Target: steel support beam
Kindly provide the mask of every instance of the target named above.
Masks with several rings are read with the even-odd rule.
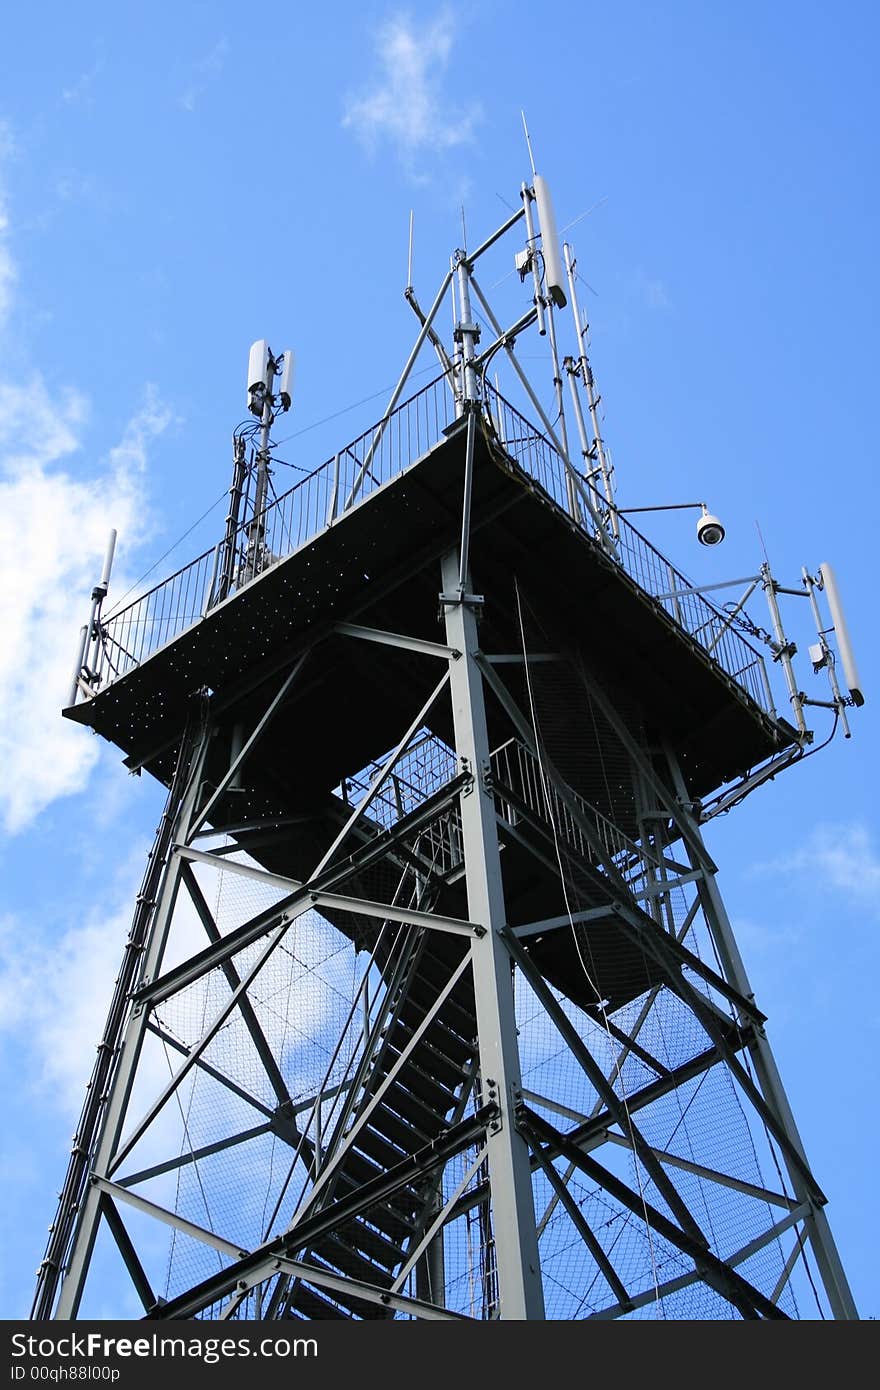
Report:
[[[210,734],[202,700],[191,710],[189,722],[180,744],[177,769],[166,813],[159,831],[145,884],[155,884],[155,899],[150,887],[137,903],[136,916],[145,915],[137,964],[141,980],[156,972],[162,960],[181,882],[182,859],[170,849],[174,840],[186,837],[195,814]],[[105,1040],[113,1059],[113,1073],[106,1081],[106,1104],[86,1159],[91,1174],[105,1175],[114,1160],[147,1030],[148,1012],[131,1007],[127,996],[120,1000],[120,1014],[113,1026],[118,1036]],[[61,1283],[54,1316],[61,1321],[76,1318],[101,1216],[100,1190],[92,1181],[82,1201],[65,1271],[57,1270]],[[94,1099],[104,1103],[105,1093]],[[42,1316],[52,1316],[49,1307]]]
[[[450,1128],[436,1140],[386,1172],[363,1184],[349,1195],[334,1202],[249,1254],[245,1253],[235,1263],[164,1305],[154,1316],[173,1320],[191,1317],[231,1293],[242,1278],[257,1283],[271,1277],[281,1269],[279,1262],[291,1256],[292,1251],[307,1247],[321,1235],[356,1217],[377,1203],[391,1196],[402,1187],[442,1166],[476,1140],[483,1141],[487,1125],[496,1122],[498,1112],[497,1105],[484,1106],[468,1119]]]
[[[344,860],[330,866],[271,907],[225,935],[222,939],[150,983],[144,983],[136,993],[136,1000],[154,1004],[176,992],[260,939],[278,925],[281,918],[290,920],[312,908],[311,893],[331,889],[342,884],[377,861],[389,857],[393,851],[448,806],[454,805],[461,787],[470,783],[471,774],[462,774],[450,781],[444,788],[399,822],[393,831],[372,837]],[[256,870],[247,875],[265,881],[269,876]],[[219,868],[233,867],[224,860],[214,865]],[[187,847],[186,858],[193,859],[194,851]],[[206,855],[206,862],[213,862],[214,856]]]
[[[629,1312],[656,1302],[702,1280],[702,1274],[695,1269],[633,1297],[629,1305],[625,1307],[619,1303],[591,1314],[587,1320],[613,1320]],[[726,1262],[733,1269],[775,1241],[804,1215],[801,1208],[780,1221],[729,1257]],[[779,1295],[775,1289],[771,1302],[776,1303]]]
[[[703,1280],[738,1308],[745,1318],[785,1318],[784,1314],[764,1295],[726,1263],[646,1201],[641,1195],[633,1192],[613,1174],[589,1156],[536,1113],[523,1106],[517,1122],[533,1143],[547,1142],[552,1150],[561,1153],[638,1217],[693,1260]]]
[[[494,799],[482,780],[490,758],[482,678],[476,659],[478,641],[475,613],[466,601],[444,603],[447,644],[464,655],[449,666],[456,755],[460,765],[471,769],[476,781],[460,801],[469,919],[486,927],[486,936],[471,942],[481,1078],[484,1093],[499,1106],[499,1121],[490,1127],[487,1140],[501,1317],[507,1320],[544,1319],[544,1309],[528,1146],[513,1124],[513,1110],[519,1099],[521,1081],[510,957],[500,935],[506,920]],[[442,565],[443,595],[454,595],[459,583],[460,555],[454,551],[447,554]]]
[[[795,1193],[810,1208],[805,1224],[834,1318],[841,1320],[858,1320],[859,1316],[822,1203],[824,1199],[811,1173],[801,1138],[768,1039],[759,1026],[753,1033],[748,1051],[764,1097],[773,1117],[775,1129]],[[752,998],[754,994],[713,872],[705,872],[698,888],[705,916],[726,972],[741,994]],[[686,785],[677,759],[671,749],[666,749],[673,787],[678,798],[677,821],[689,821],[686,844],[699,864],[706,858],[699,827],[689,815]]]

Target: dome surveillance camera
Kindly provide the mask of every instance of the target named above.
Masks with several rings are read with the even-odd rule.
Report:
[[[700,543],[707,546],[715,546],[723,541],[725,534],[724,527],[718,518],[704,510],[697,524],[697,536]]]

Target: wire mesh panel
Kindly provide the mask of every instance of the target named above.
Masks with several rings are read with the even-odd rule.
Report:
[[[162,890],[144,897],[155,914],[146,970],[128,997],[128,1032],[139,1048],[130,1091],[120,1089],[125,1121],[97,1178],[103,1198],[154,1222],[138,1249],[151,1315],[357,1320],[510,1316],[511,1260],[536,1241],[547,1319],[795,1316],[810,1275],[798,1233],[813,1190],[762,1090],[757,1041],[763,1018],[731,969],[708,865],[649,702],[624,682],[607,689],[581,653],[553,643],[551,622],[515,578],[482,631],[506,642],[495,659],[467,648],[463,670],[484,684],[492,721],[462,738],[463,683],[417,699],[400,742],[373,759],[379,737],[345,743],[336,714],[327,722],[323,763],[306,745],[314,738],[293,673],[247,687],[243,709],[202,695],[200,761],[188,775],[179,819],[167,832]],[[267,547],[300,544],[298,526],[331,525],[430,441],[443,415],[428,392],[410,416],[395,417],[278,502],[260,534]],[[530,463],[558,493],[565,480],[538,436]],[[637,560],[645,584],[660,586],[656,551]],[[526,441],[504,417],[505,448]],[[514,1187],[519,1246],[509,1238]],[[157,589],[141,615],[163,611]],[[310,689],[327,693],[316,662]]]

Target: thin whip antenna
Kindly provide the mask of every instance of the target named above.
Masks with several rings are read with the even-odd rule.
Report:
[[[467,230],[464,204],[460,204],[460,212],[462,231],[462,248],[465,253],[467,253]]]
[[[408,259],[407,282],[407,289],[412,289],[413,282],[412,277],[413,249],[414,227],[414,213],[411,208],[409,222]]]
[[[608,195],[604,195],[589,208],[574,218],[571,222],[561,229],[560,235],[564,235],[569,230],[590,215],[608,200]]]
[[[756,518],[755,523],[756,529],[758,534],[765,563],[769,566],[769,557],[759,522],[758,522]]]
[[[521,116],[533,178],[537,174],[532,148],[524,111],[521,111]]]

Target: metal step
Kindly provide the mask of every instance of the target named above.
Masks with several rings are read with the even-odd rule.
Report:
[[[473,1049],[471,1040],[467,1040],[452,1029],[438,1016],[431,1023],[425,1035],[427,1041],[439,1054],[448,1059],[449,1063],[461,1074],[472,1059]],[[397,1019],[395,1026],[404,1030],[408,1038],[416,1030],[401,1018]]]
[[[433,1130],[430,1135],[412,1125],[403,1119],[387,1106],[381,1105],[372,1113],[369,1126],[384,1136],[397,1148],[408,1154],[413,1153],[435,1136]]]
[[[431,1137],[435,1136],[443,1126],[444,1118],[397,1080],[385,1093],[383,1099],[386,1104],[405,1120],[413,1124]]]
[[[370,1160],[353,1146],[346,1153],[342,1167],[346,1175],[350,1177],[358,1187],[384,1174],[385,1170]],[[418,1197],[409,1187],[400,1188],[389,1201],[396,1209],[405,1213],[418,1205]]]
[[[390,1271],[375,1264],[353,1245],[347,1242],[337,1233],[331,1233],[315,1244],[315,1252],[331,1264],[343,1275],[371,1284],[384,1287],[394,1281]]]
[[[352,1320],[350,1312],[336,1306],[315,1291],[313,1286],[300,1283],[294,1292],[290,1305],[291,1315],[306,1320]]]
[[[364,1320],[383,1320],[392,1316],[391,1310],[380,1304],[374,1303],[358,1298],[356,1294],[334,1290],[333,1296],[344,1308],[348,1308],[353,1315]],[[318,1255],[310,1254],[307,1262],[330,1274],[338,1275],[339,1272]],[[291,1307],[298,1307],[301,1293],[313,1292],[312,1287],[307,1285],[300,1285],[295,1291],[291,1301]]]
[[[476,1023],[474,1014],[471,1008],[463,1007],[453,995],[445,1001],[437,1016],[438,1020],[443,1022],[470,1049],[476,1034]],[[415,1028],[422,1022],[426,1014],[436,1001],[436,991],[427,981],[416,979],[412,983],[405,999],[400,1006],[399,1016]]]
[[[385,1169],[393,1167],[416,1149],[421,1146],[413,1132],[413,1145],[406,1152],[402,1151],[375,1127],[372,1121],[360,1131],[355,1142],[358,1150]],[[382,1107],[378,1106],[373,1112],[373,1116],[377,1119],[381,1118]]]
[[[401,1085],[418,1097],[443,1121],[455,1104],[456,1098],[454,1091],[447,1089],[423,1068],[422,1062],[430,1063],[430,1057],[427,1050],[419,1046],[408,1059],[398,1074]],[[390,1045],[387,1053],[395,1062],[399,1054]]]
[[[374,1222],[374,1212],[372,1209],[367,1218],[358,1218],[341,1227],[339,1233],[342,1238],[363,1252],[376,1264],[390,1271],[394,1269],[402,1262],[406,1240],[399,1242],[390,1241],[380,1230],[375,1229],[375,1225],[369,1223]]]
[[[418,1043],[414,1054],[419,1067],[426,1072],[454,1096],[465,1077],[465,1063],[454,1060],[441,1050],[446,1038],[441,1030],[431,1025]],[[399,1021],[389,1036],[390,1047],[399,1053],[404,1049],[413,1035],[413,1029]]]
[[[408,1217],[389,1201],[369,1207],[368,1218],[371,1224],[380,1228],[393,1243],[398,1243],[402,1246],[412,1236],[414,1225],[411,1213]],[[360,1185],[356,1180],[343,1171],[338,1176],[334,1190],[335,1195],[341,1198],[357,1190]]]

